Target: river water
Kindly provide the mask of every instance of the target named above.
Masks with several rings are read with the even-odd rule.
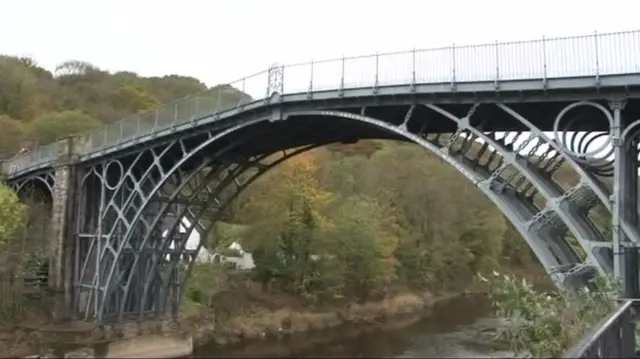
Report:
[[[343,327],[319,333],[308,333],[278,340],[265,340],[231,346],[221,347],[214,345],[206,345],[195,349],[193,358],[216,357],[235,358],[246,357],[273,357],[284,358],[325,357],[347,357],[432,358],[463,357],[471,358],[514,357],[509,351],[497,349],[495,343],[489,343],[487,329],[495,328],[500,321],[492,317],[491,305],[486,298],[478,296],[462,296],[435,305],[420,318],[415,317],[395,320],[378,326]]]

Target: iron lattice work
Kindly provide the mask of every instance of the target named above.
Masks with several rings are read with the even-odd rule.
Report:
[[[34,191],[42,195],[48,196],[50,200],[52,198],[55,184],[55,177],[54,173],[50,171],[45,171],[47,172],[35,173],[8,182],[9,185],[19,196],[23,194],[27,195],[31,195]]]
[[[607,212],[616,214],[605,181],[620,167],[606,154],[587,153],[596,137],[607,136],[608,142],[621,143],[614,130],[624,104],[616,101],[609,104],[582,101],[570,104],[553,115],[554,131],[551,136],[541,131],[522,115],[507,105],[490,103],[467,106],[462,115],[433,104],[406,105],[404,112],[375,116],[373,109],[289,111],[284,107],[278,117],[251,117],[231,124],[223,130],[189,134],[162,144],[154,144],[134,153],[85,166],[79,179],[81,196],[77,207],[75,249],[75,306],[84,318],[101,322],[133,316],[141,319],[147,316],[178,315],[185,284],[200,248],[208,242],[212,227],[232,201],[251,183],[267,171],[292,156],[325,144],[362,138],[389,138],[413,142],[450,164],[471,181],[502,211],[526,241],[555,282],[561,285],[583,285],[594,272],[609,273],[614,271],[614,246],[621,246],[615,239],[640,240],[634,226],[619,215],[613,240],[592,219],[593,209],[599,205]],[[578,108],[585,109],[587,125],[604,117],[605,126],[584,136],[567,134],[580,129],[571,113]],[[490,114],[499,113],[510,122],[499,127],[512,130],[494,132]],[[571,171],[578,181],[563,183],[556,175],[561,171]],[[195,232],[202,238],[197,248],[187,248],[186,241]],[[443,118],[455,132],[442,133]],[[639,126],[633,125],[624,135],[631,135]],[[620,146],[600,146],[606,151]]]

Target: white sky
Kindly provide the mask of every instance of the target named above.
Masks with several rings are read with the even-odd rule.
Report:
[[[523,2],[500,0],[449,0],[445,1],[413,0],[378,1],[370,0],[148,0],[0,0],[0,53],[15,55],[31,55],[42,66],[51,69],[65,60],[74,59],[87,61],[105,69],[134,71],[142,75],[161,75],[175,73],[197,77],[209,85],[228,81],[262,70],[274,62],[290,63],[315,59],[384,51],[474,43],[535,38],[588,33],[627,30],[639,27],[640,2],[636,0],[583,1],[567,0],[540,0]]]

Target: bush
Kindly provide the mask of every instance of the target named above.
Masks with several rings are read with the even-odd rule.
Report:
[[[19,201],[18,197],[13,190],[0,183],[0,248],[9,244],[19,233],[23,228],[25,212],[25,206]]]
[[[613,280],[606,278],[598,278],[594,280],[594,290],[582,289],[573,291],[561,290],[554,293],[539,292],[526,280],[495,272],[488,278],[477,275],[480,280],[489,286],[488,292],[498,316],[505,320],[505,325],[497,330],[497,339],[507,342],[516,355],[529,354],[535,357],[560,357],[563,353],[580,340],[581,336],[614,308],[619,294],[619,285]]]
[[[11,189],[0,183],[0,326],[9,322],[22,312],[21,297],[15,293],[16,282],[15,278],[21,276],[21,267],[25,257],[20,254],[22,254],[24,231],[24,226],[26,214],[25,206],[20,202],[17,195]]]

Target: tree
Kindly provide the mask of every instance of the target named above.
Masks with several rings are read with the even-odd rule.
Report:
[[[16,58],[4,56],[0,55],[0,114],[6,114],[13,118],[29,120],[36,115],[41,97],[38,91],[38,79],[23,62]]]
[[[56,67],[55,72],[58,77],[71,76],[81,76],[86,75],[91,72],[96,72],[100,70],[88,62],[76,60],[69,60],[60,64]]]
[[[29,125],[28,136],[38,141],[39,145],[45,145],[54,142],[62,137],[79,134],[95,129],[99,128],[103,125],[99,121],[86,114],[79,111],[64,111],[60,112],[47,114],[37,118]]]
[[[112,102],[115,107],[123,108],[132,113],[137,113],[142,111],[151,109],[158,105],[155,98],[141,86],[134,84],[125,84],[116,90],[112,97]]]
[[[331,217],[333,224],[327,236],[327,240],[331,243],[328,248],[335,259],[332,263],[339,269],[340,278],[342,282],[342,291],[345,296],[355,298],[362,302],[385,293],[387,287],[396,279],[396,259],[394,255],[398,243],[408,234],[397,224],[397,220],[392,210],[374,199],[361,196],[353,196],[342,201]]]
[[[2,128],[2,136],[0,136],[0,158],[7,158],[19,151],[21,143],[25,136],[23,126],[19,121],[3,115],[0,115],[0,128]]]
[[[307,153],[298,156],[285,162],[278,171],[274,171],[255,184],[246,195],[249,199],[244,210],[252,224],[250,229],[244,232],[242,242],[253,255],[256,266],[256,275],[260,281],[271,286],[277,286],[294,294],[308,295],[315,284],[316,264],[310,256],[322,252],[321,231],[326,222],[322,214],[323,209],[330,200],[330,194],[320,188],[315,175],[317,168],[316,160],[313,154]]]
[[[160,103],[167,103],[175,100],[207,90],[207,86],[203,83],[195,78],[175,75],[167,75],[169,76],[157,77],[152,77],[141,80],[145,86]]]
[[[0,183],[0,248],[1,248],[9,244],[20,232],[23,228],[25,209],[24,205],[20,202],[16,193],[8,187]]]

